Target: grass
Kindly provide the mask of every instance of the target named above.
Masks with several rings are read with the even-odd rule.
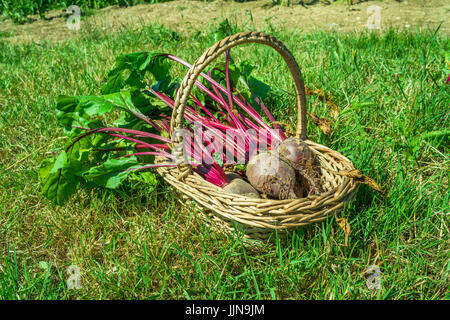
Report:
[[[272,242],[248,245],[239,237],[219,235],[206,227],[192,207],[181,205],[170,188],[161,178],[158,187],[150,188],[137,176],[119,190],[82,191],[63,207],[55,207],[40,195],[37,168],[39,162],[62,148],[62,133],[56,126],[55,99],[58,94],[98,94],[100,84],[118,54],[146,50],[170,52],[192,63],[214,40],[207,31],[214,31],[214,25],[187,38],[160,26],[150,25],[111,34],[98,30],[83,30],[80,37],[57,43],[42,42],[12,45],[5,41],[0,42],[0,108],[0,299],[448,299],[449,260],[448,189],[449,86],[445,86],[444,55],[450,48],[448,38],[429,32],[399,33],[393,30],[384,33],[342,34],[319,32],[303,34],[271,29],[271,33],[280,38],[297,58],[308,85],[329,92],[340,109],[340,116],[333,122],[334,134],[329,138],[310,122],[308,132],[311,139],[341,152],[353,161],[356,167],[378,182],[386,192],[380,194],[362,185],[356,198],[338,217],[347,219],[352,229],[345,247],[345,234],[332,217],[322,223],[297,230],[284,240],[277,238]],[[234,56],[258,61],[258,73],[264,80],[293,92],[293,87],[286,68],[275,52],[257,45],[251,45],[252,50],[234,49]],[[271,104],[275,117],[289,123],[294,113],[294,99],[288,94],[285,99]],[[366,268],[377,264],[382,272],[380,290],[368,290]],[[69,289],[67,282],[71,276],[65,271],[71,265],[79,266],[81,273],[81,289]],[[327,108],[315,96],[308,99],[309,110],[329,119]],[[181,76],[185,70],[175,69]]]
[[[68,0],[0,0],[0,17],[11,19],[14,23],[21,24],[35,20],[29,16],[36,15],[43,19],[47,11],[58,9],[65,9],[72,5],[75,5],[81,8],[83,15],[87,13],[88,14],[93,10],[115,5],[122,6],[132,6],[145,3],[155,3],[169,1],[171,0]]]

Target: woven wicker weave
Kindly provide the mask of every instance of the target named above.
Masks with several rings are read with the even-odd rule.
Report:
[[[287,64],[295,84],[298,108],[297,137],[304,139],[316,155],[320,163],[322,184],[324,192],[318,195],[297,199],[282,200],[264,199],[256,199],[225,192],[220,188],[206,181],[188,166],[180,161],[176,168],[166,167],[157,170],[167,182],[173,186],[187,199],[192,199],[201,207],[201,211],[214,228],[223,231],[232,231],[236,226],[243,230],[248,238],[266,239],[276,228],[279,233],[294,228],[321,221],[343,208],[344,204],[353,198],[357,191],[360,183],[364,180],[360,172],[356,170],[350,160],[334,150],[308,140],[306,136],[306,101],[304,84],[300,70],[293,56],[281,42],[272,36],[258,32],[243,32],[223,39],[204,52],[187,73],[177,93],[171,123],[171,137],[174,152],[178,160],[183,158],[182,138],[174,134],[175,130],[182,128],[184,111],[190,93],[195,81],[205,67],[226,51],[240,44],[249,43],[260,43],[274,48],[283,58]]]

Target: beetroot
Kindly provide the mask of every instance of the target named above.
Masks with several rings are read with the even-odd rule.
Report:
[[[294,190],[296,182],[294,169],[288,164],[280,159],[276,153],[266,152],[257,155],[252,158],[247,165],[246,174],[251,184],[259,191],[268,196],[282,200],[287,199],[298,198]]]
[[[314,161],[314,155],[309,147],[303,140],[295,138],[288,138],[280,143],[277,148],[281,159],[282,159],[291,165],[294,169],[298,170]]]
[[[231,182],[236,179],[242,179],[241,175],[237,174],[239,173],[232,172],[228,172],[227,174],[226,172],[226,176],[229,182]]]
[[[250,184],[241,178],[235,176],[240,176],[236,174],[232,174],[232,177],[230,180],[231,182],[223,188],[225,190],[224,191],[236,194],[241,195],[252,198],[260,198],[260,196],[256,189]],[[231,175],[231,174],[227,174],[227,176]]]
[[[322,192],[320,176],[319,163],[316,157],[309,146],[303,140],[296,138],[288,138],[280,143],[277,148],[280,158],[285,161],[296,170],[297,178],[297,182],[304,187],[304,191],[305,195],[316,195]]]

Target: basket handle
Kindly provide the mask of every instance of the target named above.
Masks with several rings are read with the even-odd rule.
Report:
[[[235,35],[229,36],[218,42],[204,52],[202,55],[189,70],[182,82],[176,96],[170,127],[170,136],[172,139],[172,143],[181,143],[182,137],[173,134],[175,129],[182,129],[183,119],[185,108],[191,91],[196,80],[205,67],[226,51],[238,45],[246,43],[258,43],[267,45],[273,48],[282,56],[285,61],[294,80],[296,92],[298,110],[296,136],[302,139],[306,139],[306,126],[307,122],[306,115],[306,99],[304,82],[298,65],[290,51],[285,47],[283,43],[274,37],[260,32],[248,32],[236,33]]]

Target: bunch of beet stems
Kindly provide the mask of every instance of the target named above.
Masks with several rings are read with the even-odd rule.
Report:
[[[229,69],[230,53],[229,50],[226,54],[225,72],[226,88],[211,77],[211,70],[207,75],[203,73],[199,74],[211,85],[212,91],[200,82],[196,81],[195,86],[215,102],[219,118],[224,118],[223,123],[191,93],[190,97],[194,104],[203,114],[186,105],[184,117],[190,125],[200,125],[207,130],[190,130],[188,135],[183,135],[184,153],[187,163],[206,180],[218,186],[222,187],[230,183],[221,165],[218,164],[216,156],[220,157],[220,161],[224,166],[235,164],[234,157],[242,159],[247,163],[250,157],[264,147],[269,148],[273,143],[282,142],[286,137],[267,108],[252,92],[248,83],[246,84],[254,100],[261,108],[273,127],[269,126],[258,113],[244,98],[236,89],[231,87]],[[114,127],[106,127],[93,129],[76,127],[87,131],[74,141],[66,149],[66,153],[81,139],[93,134],[100,133],[115,137],[115,140],[125,140],[135,143],[133,152],[124,157],[149,155],[167,158],[171,162],[147,164],[124,171],[133,171],[159,167],[176,167],[175,157],[171,152],[171,140],[161,135],[170,131],[170,117],[162,115],[160,120],[153,120],[137,111],[132,110],[122,98],[129,112],[160,132],[160,135],[138,130]],[[162,93],[153,90],[149,85],[144,93],[156,96],[170,107],[174,109],[174,100]],[[187,67],[191,69],[191,65],[179,58],[169,54],[160,54]],[[125,147],[104,149],[97,151],[126,151]],[[236,109],[235,104],[247,114],[247,117]],[[158,141],[158,143],[145,141],[141,138],[145,138]],[[235,141],[236,136],[240,138],[243,144]],[[227,159],[226,154],[233,155],[233,159]]]

